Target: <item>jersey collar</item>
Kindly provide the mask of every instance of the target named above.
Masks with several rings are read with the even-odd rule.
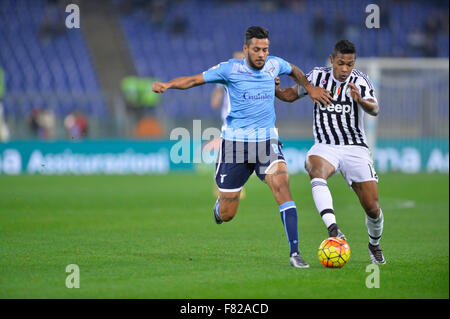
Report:
[[[242,62],[248,70],[252,72],[259,73],[264,70],[264,69],[266,66],[267,58],[264,65],[262,69],[256,70],[258,69],[254,69],[247,63],[247,59],[244,57],[242,60]]]

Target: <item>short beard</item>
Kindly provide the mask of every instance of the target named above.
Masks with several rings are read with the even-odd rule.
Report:
[[[249,64],[253,69],[260,70],[264,67],[265,63],[260,67],[257,67],[253,62],[250,57],[249,55],[248,58],[249,59],[247,59],[249,63]]]

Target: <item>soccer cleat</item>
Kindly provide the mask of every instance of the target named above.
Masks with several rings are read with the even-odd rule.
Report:
[[[336,237],[338,238],[346,241],[346,237],[345,236],[340,230],[337,225],[337,224],[333,223],[335,224],[330,225],[330,227],[328,229],[329,237]]]
[[[373,245],[370,243],[369,242],[368,249],[370,258],[373,264],[385,264],[386,262],[382,253],[382,251],[379,246],[380,245]]]
[[[215,204],[213,209],[213,213],[214,219],[217,224],[219,224],[223,223],[223,221],[220,216],[218,210],[219,204],[219,200],[218,198]]]
[[[345,241],[346,241],[346,238],[344,234],[338,229],[338,232],[336,237]]]
[[[307,268],[311,267],[306,263],[299,253],[293,253],[290,258],[290,262],[291,266],[298,268]]]

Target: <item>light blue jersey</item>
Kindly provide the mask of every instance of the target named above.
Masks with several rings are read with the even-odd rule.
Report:
[[[226,92],[229,103],[229,110],[222,127],[222,138],[235,141],[247,141],[251,142],[262,141],[272,138],[278,138],[275,122],[276,118],[274,107],[275,89],[275,83],[274,81],[277,76],[291,73],[292,69],[289,63],[278,57],[268,56],[264,67],[260,70],[255,70],[248,66],[245,58],[241,60],[231,59],[227,62],[223,62],[202,73],[206,83],[220,83],[226,85]]]

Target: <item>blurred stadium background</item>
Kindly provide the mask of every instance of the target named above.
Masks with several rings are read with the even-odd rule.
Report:
[[[151,83],[156,79],[165,81],[178,76],[196,74],[232,57],[233,52],[242,48],[244,33],[248,26],[260,25],[270,29],[271,54],[279,56],[299,66],[305,73],[314,67],[326,64],[332,46],[339,39],[347,38],[356,44],[358,52],[358,68],[369,74],[377,88],[377,94],[382,110],[376,122],[367,122],[367,129],[375,142],[375,163],[379,171],[399,170],[404,172],[433,171],[448,173],[449,99],[449,42],[448,1],[426,1],[404,0],[378,1],[280,0],[276,1],[190,0],[181,1],[157,0],[98,0],[94,1],[32,0],[0,0],[0,93],[1,113],[0,174],[33,173],[136,173],[167,172],[173,169],[194,169],[193,165],[171,163],[168,155],[174,142],[169,140],[169,134],[175,127],[184,127],[192,132],[193,119],[201,119],[203,128],[220,126],[220,111],[211,108],[211,96],[214,86],[206,85],[186,91],[171,91],[159,97],[151,92]],[[310,101],[305,100],[291,104],[276,101],[277,123],[282,137],[286,139],[286,152],[292,173],[302,171],[305,152],[312,143],[312,115]],[[80,7],[81,29],[65,27],[66,7],[71,2]],[[380,28],[366,28],[365,21],[367,16],[366,5],[376,3],[380,9]],[[284,86],[291,85],[292,81],[287,76],[281,80]]]

